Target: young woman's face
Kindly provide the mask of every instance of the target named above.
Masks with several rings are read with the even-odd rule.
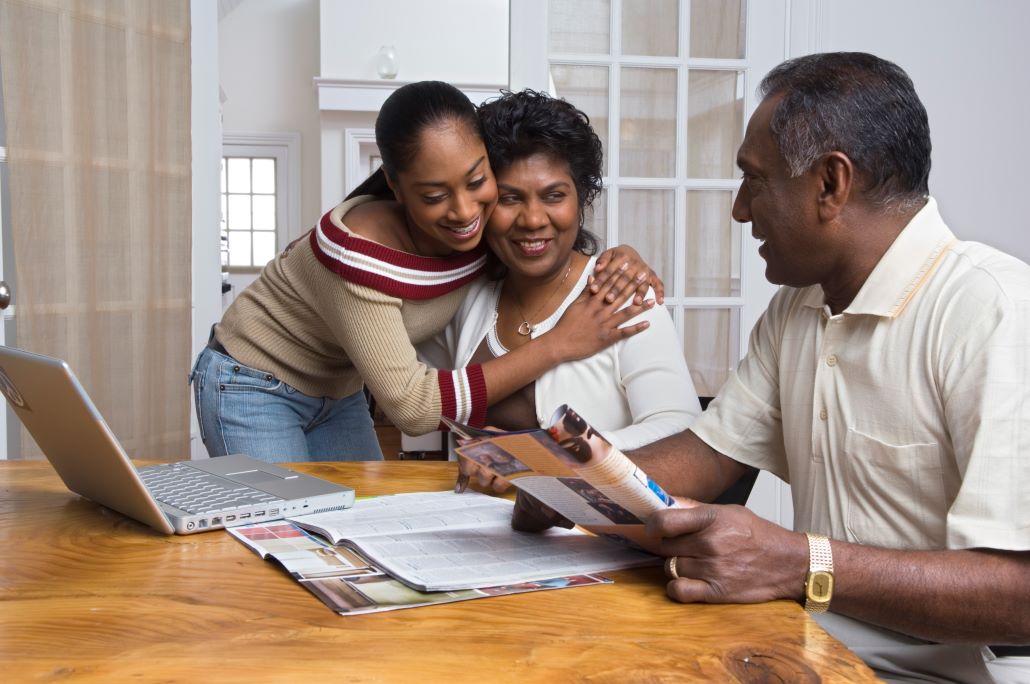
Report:
[[[396,174],[397,178],[388,180],[397,200],[404,208],[413,240],[423,253],[429,255],[444,255],[457,251],[468,251],[478,246],[497,201],[497,189],[483,142],[467,124],[456,120],[425,129],[420,136],[419,151],[405,170]]]
[[[566,268],[579,230],[578,194],[567,162],[544,153],[537,153],[516,161],[497,177],[499,197],[498,204],[487,228],[487,241],[492,250],[513,274],[529,277],[549,277]]]

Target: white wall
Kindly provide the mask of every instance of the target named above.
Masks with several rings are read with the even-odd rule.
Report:
[[[815,40],[819,50],[859,50],[873,53],[897,63],[909,73],[928,111],[933,147],[930,190],[938,198],[943,216],[960,239],[982,241],[1030,262],[1030,239],[1020,207],[1021,193],[1030,187],[1030,137],[1026,123],[1030,109],[1030,43],[1025,32],[1030,25],[1030,3],[1023,0],[904,0],[838,0],[821,4],[823,33]]]
[[[440,80],[468,84],[505,84],[508,80],[508,0],[394,0],[377,2],[366,0],[322,0],[321,41],[322,45],[321,74],[324,78],[363,80],[378,80],[376,56],[381,46],[392,45],[396,48],[399,70],[396,77],[398,81]]]
[[[306,229],[315,223],[321,214],[320,191],[320,130],[317,94],[313,81],[319,74],[319,0],[245,0],[237,5],[219,24],[219,69],[221,86],[226,98],[222,106],[223,129],[232,132],[261,133],[298,132],[301,137],[301,227]]]

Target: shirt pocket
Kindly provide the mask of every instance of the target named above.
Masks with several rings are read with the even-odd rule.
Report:
[[[844,470],[847,474],[846,491],[842,494],[847,497],[846,525],[851,541],[889,548],[945,548],[947,509],[941,451],[936,442],[894,445],[849,428],[845,438]]]

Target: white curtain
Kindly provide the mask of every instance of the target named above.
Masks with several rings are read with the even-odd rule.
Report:
[[[189,454],[189,398],[186,381],[190,363],[191,269],[190,27],[189,0],[0,0],[0,53],[9,158],[10,216],[15,264],[16,346],[67,360],[131,456],[158,459],[184,458]],[[38,449],[25,432],[19,458],[38,458]]]

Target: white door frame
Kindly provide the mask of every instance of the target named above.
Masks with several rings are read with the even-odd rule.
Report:
[[[813,0],[798,2],[801,11],[792,17],[792,0],[750,0],[747,4],[747,41],[746,56],[740,67],[745,72],[745,122],[758,105],[755,89],[762,77],[768,70],[788,57],[790,41],[794,35],[810,35],[806,28],[816,10]],[[551,91],[548,63],[548,19],[547,0],[523,0],[511,3],[509,71],[510,87],[516,91],[527,87],[543,91]],[[731,302],[740,309],[739,352],[741,357],[746,354],[749,333],[777,289],[764,278],[764,262],[751,242],[749,226],[743,226],[741,232],[741,296]],[[787,527],[792,526],[793,509],[788,486],[769,474],[762,472],[749,503],[750,507],[764,517]],[[719,298],[719,302],[691,301],[692,305],[724,305],[727,298]],[[617,212],[610,212],[608,218],[609,232],[617,219]],[[618,111],[617,103],[608,105],[613,117]],[[618,92],[609,92],[609,98],[618,98]],[[796,29],[797,22],[806,22]],[[681,17],[681,27],[687,24]],[[612,0],[617,3],[631,0]]]

